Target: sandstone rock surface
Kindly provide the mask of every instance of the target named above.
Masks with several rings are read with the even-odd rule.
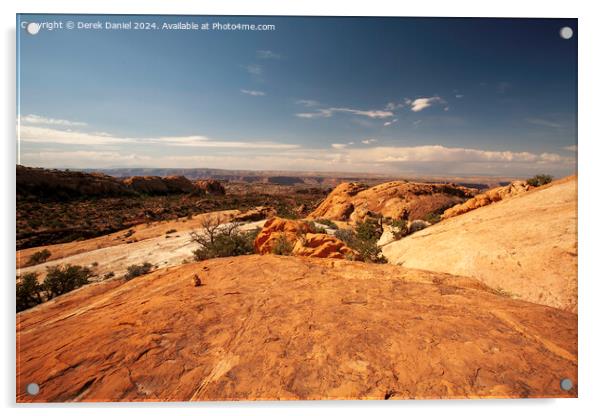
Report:
[[[441,217],[443,219],[450,218],[493,203],[527,192],[531,188],[526,181],[515,181],[510,184],[505,186],[495,188],[479,194],[463,203],[452,207],[446,210]]]
[[[195,186],[200,189],[211,195],[225,195],[226,191],[223,185],[218,180],[212,179],[208,179],[206,180],[199,180],[195,181]]]
[[[356,258],[356,254],[352,249],[348,247],[340,240],[333,236],[323,233],[316,233],[319,227],[310,222],[297,220],[291,220],[275,217],[266,221],[256,238],[254,242],[255,252],[259,254],[269,254],[274,252],[278,245],[286,244],[290,249],[292,255],[311,257],[346,259]]]
[[[494,288],[518,298],[575,312],[577,308],[577,177],[569,177],[529,191],[442,221],[426,229],[384,246],[382,250],[389,262],[407,267],[473,277]]]
[[[74,401],[173,401],[230,400],[467,398],[478,397],[577,397],[577,315],[568,312],[499,295],[473,279],[394,266],[311,258],[255,255],[217,259],[160,270],[124,283],[116,280],[89,285],[17,315],[17,402]],[[560,390],[559,377],[572,378],[575,388],[567,392]],[[27,383],[38,382],[41,391],[34,397],[25,393]],[[202,279],[202,286],[192,284],[195,273]]]
[[[308,217],[314,219],[323,218],[340,221],[348,221],[354,223],[362,222],[369,216],[377,214],[395,219],[402,218],[411,220],[418,219],[423,219],[430,213],[439,211],[462,202],[476,194],[477,190],[450,184],[432,184],[395,181],[377,185],[370,188],[356,183],[344,183],[336,187],[328,196]]]

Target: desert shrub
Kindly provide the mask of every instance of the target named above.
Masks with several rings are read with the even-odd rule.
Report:
[[[280,234],[277,238],[274,245],[271,250],[273,254],[280,255],[291,255],[293,249],[293,245],[289,242],[284,234]]]
[[[29,265],[34,265],[42,263],[46,261],[51,256],[51,252],[47,249],[43,249],[32,254],[29,259],[27,263]]]
[[[441,216],[440,214],[435,212],[431,212],[424,217],[424,220],[432,224],[433,224],[437,223],[441,221]]]
[[[109,272],[103,275],[103,279],[106,280],[114,277],[115,275],[116,274],[112,271],[110,272]]]
[[[128,266],[126,275],[124,276],[126,280],[130,280],[136,277],[138,277],[147,274],[152,270],[153,266],[152,264],[148,262],[144,262],[144,263],[137,265],[132,265]]]
[[[316,219],[315,222],[326,226],[333,229],[338,229],[338,227],[332,220],[324,218],[319,218],[321,219]]]
[[[534,187],[538,187],[549,183],[554,179],[551,175],[543,174],[539,174],[527,180],[527,184]]]
[[[382,233],[382,226],[378,220],[373,219],[369,219],[361,223],[357,224],[355,230],[347,229],[340,229],[335,232],[335,237],[341,240],[348,246],[358,252],[360,259],[365,262],[372,263],[386,263],[386,258],[382,255],[381,248],[376,245]]]
[[[169,234],[175,233],[178,231],[175,229],[171,229],[167,231],[166,230],[166,235]]]
[[[135,232],[135,231],[131,229],[129,230],[124,234],[124,238],[128,238],[132,236]]]
[[[395,240],[399,240],[409,234],[408,233],[407,221],[403,219],[395,219],[390,222],[390,226],[393,227],[391,231]]]
[[[211,258],[237,256],[241,255],[252,254],[254,249],[253,243],[260,229],[249,231],[241,231],[239,225],[235,223],[222,224],[220,220],[216,219],[207,219],[202,224],[202,232],[193,232],[190,234],[193,241],[199,244],[199,248],[192,252],[196,261],[206,260]]]
[[[43,294],[44,287],[37,281],[38,274],[33,272],[22,274],[20,281],[16,285],[16,311],[19,312],[32,307],[41,303],[44,301]]]
[[[47,268],[47,275],[43,284],[48,299],[50,299],[78,288],[88,283],[93,274],[89,268],[80,266],[67,264],[63,266],[52,266]]]

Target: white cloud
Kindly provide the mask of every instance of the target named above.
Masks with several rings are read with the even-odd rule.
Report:
[[[240,92],[247,95],[256,96],[265,96],[266,94],[266,93],[262,91],[254,90],[241,89]]]
[[[349,145],[347,144],[338,143],[334,143],[330,145],[332,146],[331,147],[335,149],[343,149],[347,147]]]
[[[256,64],[245,65],[244,67],[249,74],[259,76],[257,75],[261,75],[263,73],[263,69],[260,65]]]
[[[31,114],[27,115],[18,117],[18,123],[20,120],[20,124],[51,125],[62,126],[67,127],[86,126],[88,123],[67,120],[44,117],[38,115]]]
[[[539,118],[526,118],[525,121],[531,124],[547,127],[554,128],[559,128],[563,126],[553,121],[552,121]]]
[[[299,99],[301,100],[297,100],[296,103],[297,104],[307,107],[314,107],[319,105],[320,104],[319,102],[315,100],[305,99]]]
[[[462,94],[456,94],[455,97],[459,99],[463,98],[465,96]]]
[[[572,152],[577,152],[577,145],[569,145],[571,146],[567,146],[563,147],[564,150]]]
[[[296,144],[288,144],[269,141],[235,141],[216,139],[198,135],[186,136],[140,137],[136,138],[128,137],[116,137],[104,132],[96,133],[90,133],[74,131],[69,131],[33,126],[23,126],[20,130],[19,140],[23,142],[53,144],[64,144],[74,146],[84,146],[123,145],[134,144],[139,146],[152,145],[158,145],[184,147],[213,148],[265,149],[295,149],[301,147]]]
[[[385,106],[385,110],[393,111],[397,109],[403,108],[405,105],[404,103],[400,103],[390,102]]]
[[[369,138],[361,141],[363,142],[361,143],[366,144],[370,144],[375,143],[379,140],[373,138]]]
[[[342,113],[348,113],[360,116],[364,116],[370,118],[377,119],[381,119],[391,117],[394,115],[391,111],[383,110],[361,110],[349,108],[339,107],[329,107],[331,108],[319,109],[312,113],[297,113],[296,116],[302,118],[327,118],[332,117],[333,114],[337,112]]]
[[[385,122],[384,122],[383,126],[385,126],[386,127],[391,125],[397,122],[399,120],[397,119],[393,119],[393,120]]]
[[[418,112],[430,107],[436,104],[444,104],[446,103],[441,97],[437,96],[431,97],[423,97],[415,99],[411,103],[411,110],[414,112]]]
[[[274,52],[270,50],[258,50],[256,53],[258,58],[263,59],[272,59],[277,60],[281,58],[281,55]]]
[[[60,130],[53,128],[33,126],[21,126],[18,132],[20,141],[24,142],[45,143],[54,143],[72,145],[108,145],[121,144],[133,141],[133,139],[112,137],[110,134],[104,132],[96,133],[90,133],[67,130]]]

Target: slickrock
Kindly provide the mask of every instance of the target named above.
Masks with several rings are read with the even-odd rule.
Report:
[[[291,220],[275,217],[266,221],[256,238],[254,242],[254,248],[256,253],[261,254],[268,254],[276,252],[279,246],[286,244],[291,250],[290,254],[300,256],[345,259],[351,259],[356,257],[356,253],[352,249],[348,247],[340,240],[333,236],[326,234],[319,234],[315,232],[321,228],[310,222],[297,220]]]
[[[415,399],[493,397],[577,397],[577,316],[572,313],[499,295],[473,279],[394,266],[314,258],[253,255],[218,259],[159,270],[127,282],[110,281],[89,285],[17,315],[17,402],[100,401],[288,400],[293,399]],[[38,396],[26,395],[26,384],[34,382],[41,386]],[[575,387],[567,392],[560,389],[560,378],[571,378]],[[203,284],[195,288],[192,279],[197,273]]]
[[[526,181],[515,181],[510,184],[505,186],[495,188],[479,194],[463,203],[452,207],[446,210],[441,217],[443,219],[450,218],[470,211],[526,192],[531,188]]]
[[[356,183],[344,183],[336,187],[328,196],[308,217],[314,219],[323,218],[354,223],[362,222],[369,216],[379,215],[396,219],[400,218],[412,220],[417,219],[424,219],[429,213],[440,212],[444,209],[465,201],[476,194],[477,190],[451,184],[432,184],[396,181],[380,184],[370,188]]]
[[[448,219],[402,239],[384,246],[382,250],[389,262],[407,267],[473,277],[494,288],[518,298],[575,312],[577,308],[577,179],[573,176],[546,185]]]

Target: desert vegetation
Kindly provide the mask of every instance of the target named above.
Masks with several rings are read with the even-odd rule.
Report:
[[[546,174],[538,174],[527,180],[527,184],[534,187],[537,187],[545,185],[549,183],[553,180],[553,176]]]
[[[51,252],[47,249],[43,249],[32,254],[27,263],[29,265],[34,265],[39,264],[44,262],[51,256]]]
[[[154,266],[148,262],[141,263],[143,264],[132,265],[127,268],[127,272],[124,276],[125,280],[130,280],[137,277],[150,273]]]
[[[225,223],[218,218],[208,218],[203,221],[201,230],[200,232],[194,231],[190,233],[191,239],[199,245],[199,248],[193,251],[193,256],[196,261],[200,261],[213,258],[244,255],[253,253],[253,242],[259,230],[247,231],[240,231],[240,223]]]
[[[382,254],[380,247],[376,246],[378,241],[383,232],[382,223],[382,219],[376,219],[370,218],[357,224],[354,229],[340,229],[335,232],[335,237],[339,239],[352,249],[358,252],[359,256],[359,260],[370,263],[386,263],[386,259]]]
[[[38,273],[24,273],[16,285],[16,308],[17,312],[23,311],[53,298],[69,292],[82,286],[89,283],[89,279],[94,275],[90,268],[68,264],[66,265],[52,266],[47,268],[47,273],[46,277],[42,283],[38,282]]]

